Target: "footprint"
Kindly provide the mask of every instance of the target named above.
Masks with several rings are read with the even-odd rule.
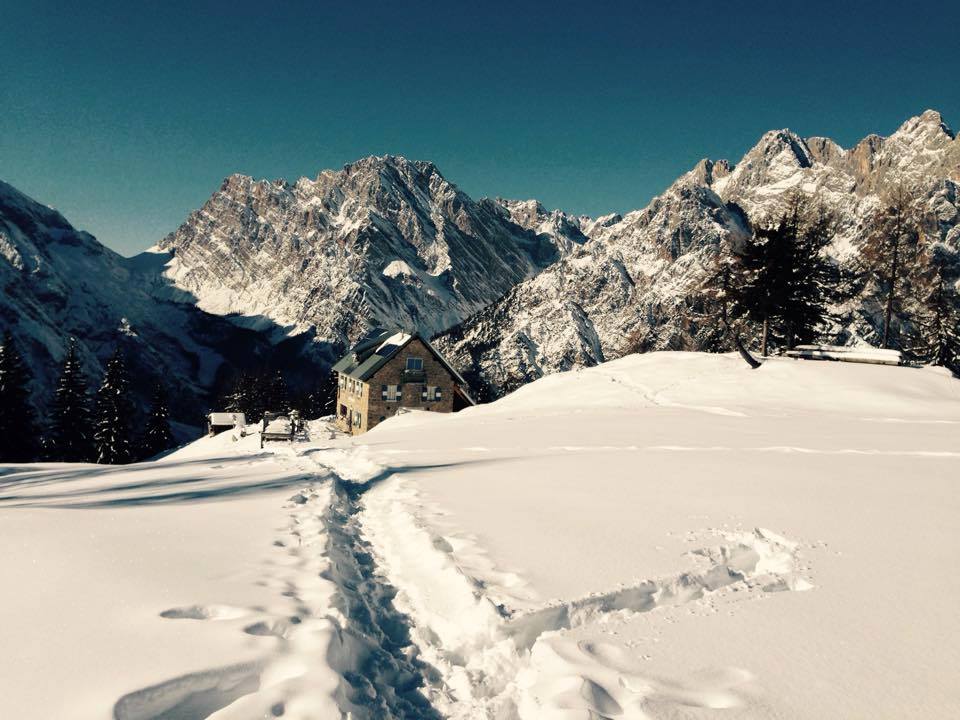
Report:
[[[214,620],[227,620],[236,619],[248,615],[249,611],[244,609],[225,605],[193,605],[169,609],[160,613],[160,617],[171,619]]]
[[[270,637],[268,636],[284,638],[289,629],[289,624],[281,619],[274,621],[263,621],[255,623],[244,628],[244,632],[250,635]]]
[[[124,695],[114,705],[112,717],[116,720],[158,720],[162,718],[206,718],[243,696],[257,691],[260,686],[261,663],[250,662],[188,674]]]

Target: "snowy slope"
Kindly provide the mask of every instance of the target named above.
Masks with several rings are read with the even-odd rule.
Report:
[[[754,372],[734,356],[655,352],[542,379],[495,403],[450,415],[413,412],[400,415],[352,439],[312,422],[310,440],[259,448],[258,437],[204,439],[158,462],[118,468],[42,464],[1,469],[0,522],[6,531],[0,566],[13,591],[0,595],[0,610],[19,621],[6,627],[0,671],[0,716],[18,717],[251,720],[264,717],[450,718],[864,718],[953,717],[960,709],[956,683],[958,618],[954,607],[960,581],[949,569],[960,546],[956,481],[959,460],[960,382],[937,370],[773,359]]]
[[[815,207],[821,205],[837,219],[837,233],[829,251],[843,263],[855,263],[870,215],[900,184],[921,196],[926,215],[936,223],[935,234],[951,247],[960,247],[960,141],[934,110],[910,119],[888,138],[872,135],[848,150],[825,138],[802,138],[788,130],[769,131],[735,166],[725,161],[703,160],[643,210],[580,225],[592,240],[451,331],[439,344],[475,382],[495,396],[547,373],[618,357],[632,347],[663,349],[705,349],[696,296],[720,247],[735,246],[748,227],[743,210],[753,224],[778,217],[797,190],[808,195]],[[858,337],[875,338],[879,307],[869,300],[846,309],[838,341]]]
[[[520,718],[681,717],[823,718],[950,717],[960,709],[954,670],[960,655],[946,639],[960,631],[952,600],[960,585],[945,569],[960,546],[955,482],[960,461],[960,383],[940,371],[777,360],[753,372],[736,357],[655,352],[537,381],[498,402],[448,418],[400,416],[358,440],[366,457],[394,473],[365,495],[364,525],[428,655],[451,683],[463,688],[447,709],[453,717],[508,717],[506,708],[518,706]]]

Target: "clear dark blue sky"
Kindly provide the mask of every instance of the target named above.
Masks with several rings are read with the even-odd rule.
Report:
[[[229,2],[48,2],[44,0],[0,0],[0,177],[53,207],[112,247],[129,255],[152,244],[174,228],[234,171],[267,178],[310,176],[366,155],[389,153],[433,161],[471,196],[538,197],[548,206],[592,214],[639,208],[702,157],[738,159],[766,129],[788,127],[804,135],[828,135],[847,146],[869,132],[890,133],[906,118],[933,106],[955,128],[960,125],[960,2],[889,3],[799,2],[468,2]]]

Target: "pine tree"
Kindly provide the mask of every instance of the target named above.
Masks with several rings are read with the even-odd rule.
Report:
[[[309,418],[315,418],[323,417],[335,414],[336,410],[337,386],[337,377],[334,372],[329,371],[322,382],[318,385],[310,395],[311,404]]]
[[[723,352],[737,346],[738,339],[744,330],[741,322],[734,318],[731,308],[734,301],[734,277],[739,271],[739,257],[727,242],[722,242],[717,248],[716,253],[709,259],[705,268],[706,274],[695,294],[701,310],[692,317],[702,326],[697,339],[698,349],[710,352]]]
[[[917,201],[901,184],[871,221],[871,229],[861,250],[861,263],[867,280],[866,287],[868,294],[878,293],[883,299],[883,314],[880,344],[884,349],[900,345],[897,329],[899,319],[910,319],[904,303],[908,295],[907,283],[910,272],[915,267],[919,233],[919,210]]]
[[[94,459],[93,433],[91,423],[90,405],[86,378],[83,373],[77,353],[76,339],[71,337],[68,342],[67,350],[55,394],[52,411],[52,422],[49,436],[50,456],[53,460],[72,462],[88,462]]]
[[[7,331],[0,346],[0,417],[0,461],[11,462],[29,462],[36,459],[39,451],[40,445],[35,413],[29,398],[30,374],[16,348],[11,334]]]
[[[790,349],[798,340],[806,342],[813,340],[828,317],[829,302],[837,299],[833,293],[839,278],[837,268],[823,252],[831,240],[832,222],[822,209],[812,221],[807,217],[808,211],[799,196],[792,201],[790,210],[774,224],[755,228],[753,236],[738,255],[728,293],[732,302],[731,315],[761,326],[761,353],[767,355],[771,340],[781,342]]]
[[[288,387],[282,374],[279,370],[272,374],[263,376],[262,384],[264,389],[265,405],[265,410],[277,412],[287,412],[290,408],[290,401]]]
[[[121,352],[118,348],[107,363],[103,380],[96,397],[94,428],[94,439],[96,454],[96,462],[104,464],[122,464],[134,461],[133,442],[133,407],[129,394],[129,381]]]
[[[943,242],[936,242],[923,253],[922,268],[918,274],[916,295],[919,307],[917,311],[909,349],[912,355],[927,362],[946,367],[960,375],[960,293],[957,286],[960,281],[960,252]]]
[[[263,414],[264,407],[258,377],[242,372],[236,375],[224,397],[223,409],[228,412],[237,413],[244,413],[248,423],[255,423],[259,421]]]
[[[841,297],[839,268],[824,254],[833,239],[833,221],[822,207],[812,220],[806,220],[801,216],[799,207],[787,226],[793,231],[792,269],[787,284],[787,293],[783,307],[783,318],[786,346],[792,349],[795,344],[812,342],[818,336],[819,331],[829,318],[828,308],[830,303],[840,301]]]
[[[756,228],[751,239],[746,243],[739,256],[737,280],[731,284],[730,294],[733,301],[732,314],[736,317],[743,317],[748,321],[761,326],[761,355],[767,355],[772,327],[776,326],[782,318],[789,293],[790,267],[792,263],[790,233],[784,222],[769,226]]]
[[[172,447],[173,443],[173,437],[169,422],[169,413],[166,401],[166,393],[162,383],[158,382],[155,386],[151,401],[150,409],[143,435],[141,439],[140,456],[144,458],[152,457]]]

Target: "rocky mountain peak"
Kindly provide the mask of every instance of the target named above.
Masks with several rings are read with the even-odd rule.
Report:
[[[46,227],[72,231],[72,227],[58,211],[45,205],[40,204],[7,183],[0,181],[0,212],[10,217],[16,217],[19,222],[31,225],[41,225]]]
[[[510,221],[544,239],[556,247],[561,257],[565,256],[588,241],[588,235],[586,228],[592,221],[588,218],[569,215],[559,210],[548,211],[538,200],[513,200],[497,198],[493,202],[505,211]]]
[[[923,137],[934,140],[944,138],[952,141],[955,137],[955,133],[944,121],[940,113],[936,110],[928,109],[918,116],[910,118],[900,126],[893,136],[902,137],[902,136]]]
[[[698,162],[694,169],[686,175],[691,181],[701,185],[712,186],[714,182],[728,175],[731,171],[730,163],[726,160],[721,159],[716,161],[705,158]]]
[[[795,133],[788,129],[781,129],[766,132],[759,141],[744,157],[739,166],[752,163],[762,163],[769,166],[779,163],[786,163],[793,164],[799,167],[808,167],[812,165],[813,160],[806,142]]]
[[[314,180],[302,178],[292,185],[231,176],[206,204],[159,245],[174,254],[165,275],[178,289],[191,294],[205,311],[236,316],[236,322],[261,325],[264,317],[287,335],[310,330],[338,345],[348,344],[370,318],[431,334],[457,323],[558,258],[562,249],[585,240],[575,223],[561,213],[545,213],[541,220],[547,227],[529,227],[512,219],[509,211],[492,201],[476,202],[445,179],[433,163],[389,155],[365,157],[336,171],[322,171]]]

